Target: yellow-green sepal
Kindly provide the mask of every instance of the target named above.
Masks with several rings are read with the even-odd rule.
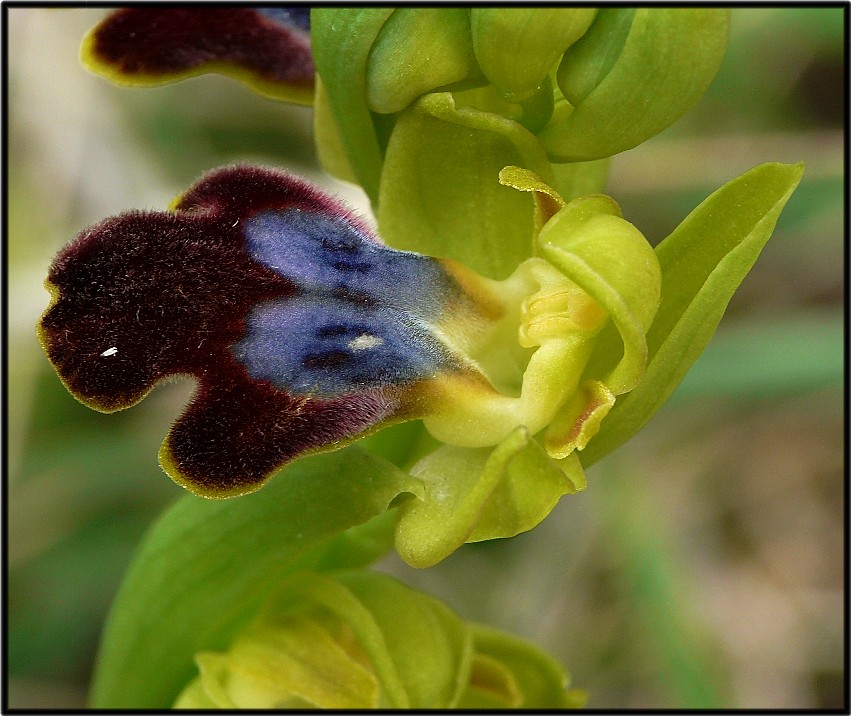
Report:
[[[727,183],[702,202],[656,249],[662,272],[662,298],[656,317],[647,334],[649,361],[642,383],[613,408],[583,456],[583,463],[589,465],[630,438],[652,417],[668,398],[712,337],[732,296],[755,262],[772,233],[783,208],[803,176],[803,164],[768,163],[755,167]]]
[[[388,144],[382,177],[378,214],[379,232],[389,245],[456,261],[489,278],[504,279],[533,252],[533,224],[530,198],[499,184],[499,173],[506,165],[520,165],[533,170],[545,179],[552,178],[548,159],[536,137],[517,122],[469,107],[457,107],[451,93],[435,93],[423,97],[399,115]]]
[[[559,462],[552,460],[525,428],[519,427],[495,448],[466,448],[444,445],[418,462],[410,472],[424,484],[424,496],[401,504],[396,531],[396,548],[402,558],[412,566],[427,567],[437,563],[467,542],[509,537],[533,528],[548,515],[562,495],[577,492],[585,486],[584,472],[575,456]]]
[[[647,359],[646,333],[652,322],[659,304],[661,287],[661,273],[655,253],[640,231],[620,216],[620,209],[611,198],[601,195],[593,195],[573,200],[549,220],[540,231],[537,244],[540,255],[591,296],[609,315],[620,336],[622,347],[619,362],[604,373],[590,376],[602,381],[616,396],[629,391],[640,381]]]
[[[323,169],[333,176],[345,181],[357,184],[358,180],[357,174],[350,164],[343,141],[335,120],[328,95],[321,78],[317,75],[315,85],[315,98],[313,110],[313,124],[315,143],[319,160]]]
[[[339,146],[343,148],[350,168],[356,176],[359,183],[373,202],[377,199],[383,154],[366,96],[366,74],[369,53],[382,27],[395,10],[384,7],[352,9],[348,8],[316,7],[311,10],[311,41],[316,70],[324,85],[327,96],[327,107],[338,135]]]

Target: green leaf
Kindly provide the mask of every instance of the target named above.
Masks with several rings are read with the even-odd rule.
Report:
[[[187,494],[155,523],[136,555],[113,605],[100,646],[91,699],[94,708],[166,708],[194,675],[193,655],[200,650],[223,650],[275,585],[288,573],[318,566],[360,566],[380,556],[387,544],[364,540],[369,527],[359,528],[353,538],[342,532],[381,514],[400,493],[421,491],[416,481],[390,464],[355,447],[300,460],[287,467],[261,491],[232,500],[208,501]],[[350,552],[342,545],[353,539],[354,545]],[[378,533],[387,527],[379,521]]]
[[[634,147],[665,129],[697,103],[716,74],[725,55],[729,31],[729,10],[720,8],[621,8],[603,9],[585,35],[565,53],[557,77],[560,89],[575,108],[567,116],[555,119],[538,136],[555,161],[585,161],[609,156]],[[631,12],[628,34],[619,48],[621,35]]]
[[[550,180],[552,173],[545,153],[535,137],[517,122],[469,107],[456,107],[451,93],[438,93],[425,96],[399,116],[389,142],[382,176],[378,216],[379,232],[389,245],[457,261],[489,278],[504,279],[525,259],[531,256],[533,247],[533,216],[531,198],[499,183],[499,171],[509,165],[523,166]]]
[[[348,166],[354,171],[362,187],[373,201],[377,200],[382,161],[382,153],[366,97],[366,73],[369,52],[383,25],[394,12],[392,8],[364,8],[360,9],[320,7],[311,10],[311,42],[315,65],[326,92],[328,105],[339,142],[346,154]],[[326,132],[318,138],[329,137],[328,116],[323,123]],[[328,154],[319,148],[320,157]]]
[[[770,163],[758,166],[720,188],[695,209],[656,249],[662,272],[662,295],[659,309],[647,336],[649,362],[643,379],[635,389],[617,402],[604,421],[598,434],[584,450],[582,462],[586,467],[627,440],[641,428],[668,398],[711,338],[732,296],[753,265],[772,233],[780,213],[802,176],[804,166]]]
[[[843,384],[845,324],[843,312],[839,309],[798,312],[768,319],[754,317],[725,322],[671,397],[670,402],[696,400],[718,395],[756,399],[803,393]]]

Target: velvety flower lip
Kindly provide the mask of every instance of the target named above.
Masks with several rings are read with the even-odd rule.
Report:
[[[163,7],[147,6],[125,8],[112,13],[89,34],[82,48],[83,62],[92,70],[122,84],[160,84],[207,72],[220,72],[244,81],[264,94],[292,101],[309,103],[312,98],[314,71],[310,42],[309,8],[303,6],[258,8],[244,7],[192,7],[167,5]]]
[[[86,229],[58,255],[45,282],[53,298],[39,325],[39,339],[68,389],[86,405],[105,412],[126,408],[140,401],[157,382],[170,375],[191,375],[198,380],[198,392],[165,441],[159,458],[168,475],[190,490],[209,497],[223,497],[257,490],[280,465],[305,452],[335,448],[383,423],[422,413],[426,399],[417,386],[438,374],[463,370],[463,362],[440,336],[439,325],[463,297],[453,276],[436,259],[384,247],[348,209],[309,185],[281,171],[237,165],[210,173],[175,201],[170,212],[127,212]]]

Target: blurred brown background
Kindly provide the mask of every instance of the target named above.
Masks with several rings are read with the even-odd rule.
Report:
[[[764,161],[806,162],[806,176],[781,217],[774,237],[731,305],[717,336],[669,404],[635,440],[590,470],[588,491],[565,499],[540,527],[515,539],[466,547],[435,568],[417,573],[390,556],[379,566],[442,598],[466,618],[481,620],[527,637],[558,656],[597,708],[842,708],[844,701],[844,294],[844,8],[781,7],[733,8],[733,37],[725,65],[702,103],[670,130],[615,160],[609,189],[628,217],[656,243],[715,187]],[[311,111],[267,102],[231,80],[209,76],[154,90],[116,88],[82,70],[76,59],[81,38],[105,10],[8,8],[8,235],[8,608],[6,629],[10,707],[82,708],[101,623],[135,544],[157,513],[183,492],[160,472],[155,455],[168,426],[192,390],[188,383],[163,386],[133,411],[107,416],[88,411],[65,392],[37,345],[33,327],[49,299],[41,284],[53,254],[85,225],[128,208],[162,208],[202,172],[219,164],[243,159],[278,164],[317,180],[352,202],[364,205],[360,190],[332,181],[318,168],[311,140]]]

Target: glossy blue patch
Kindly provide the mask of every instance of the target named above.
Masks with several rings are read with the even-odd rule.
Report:
[[[339,218],[292,209],[280,212],[264,212],[244,223],[250,256],[298,285],[296,295],[261,304],[249,314],[245,336],[232,350],[253,378],[264,379],[292,394],[328,398],[383,386],[397,385],[432,376],[457,364],[448,348],[435,337],[428,325],[439,318],[447,296],[457,289],[438,263],[426,256],[393,250],[374,242]]]
[[[296,209],[264,212],[245,222],[244,228],[250,256],[310,292],[350,297],[352,302],[362,304],[382,304],[410,312],[429,320],[437,318],[442,312],[445,300],[457,291],[452,281],[437,262],[424,255],[391,249],[368,238],[340,218]]]
[[[347,302],[307,295],[268,303],[254,310],[249,318],[247,336],[234,347],[234,353],[252,377],[266,380],[294,395],[308,395],[328,398],[388,385],[396,385],[431,376],[451,363],[451,357],[427,330],[396,310],[384,307],[364,311]]]

